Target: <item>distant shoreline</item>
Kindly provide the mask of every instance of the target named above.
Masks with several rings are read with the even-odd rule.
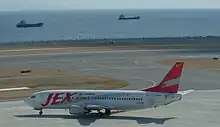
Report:
[[[181,48],[182,46],[186,46],[190,47],[194,46],[199,47],[207,47],[205,48],[211,47],[215,48],[220,46],[220,36],[211,36],[201,37],[203,36],[197,37],[191,37],[185,36],[187,37],[167,37],[147,38],[133,38],[113,39],[91,39],[71,40],[54,40],[36,41],[16,42],[10,42],[0,43],[0,49],[23,48],[29,48],[34,47],[32,48],[39,47],[66,47],[82,47],[86,46],[87,47],[108,46],[143,46],[141,45],[160,46],[164,47],[168,46],[172,46]]]

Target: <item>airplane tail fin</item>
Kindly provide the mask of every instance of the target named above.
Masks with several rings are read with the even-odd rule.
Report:
[[[167,74],[161,82],[157,85],[156,86],[144,89],[142,91],[156,92],[171,93],[177,93],[179,89],[180,81],[180,80],[182,73],[184,62],[176,62],[175,64]]]

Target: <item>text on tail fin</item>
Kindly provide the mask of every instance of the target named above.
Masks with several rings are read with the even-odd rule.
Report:
[[[182,73],[184,62],[176,62],[175,64],[170,70],[164,78],[157,86],[145,89],[143,91],[157,92],[172,93],[177,93],[179,88],[180,82],[180,80]]]

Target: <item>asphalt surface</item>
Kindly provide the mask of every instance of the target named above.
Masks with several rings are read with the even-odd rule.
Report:
[[[0,126],[5,127],[24,127],[28,126],[37,127],[41,126],[48,127],[65,127],[69,126],[74,127],[86,126],[97,127],[125,127],[136,127],[145,125],[149,127],[176,127],[174,126],[183,127],[218,127],[220,123],[219,119],[220,115],[220,101],[218,98],[220,95],[220,90],[214,91],[196,91],[192,93],[187,95],[180,101],[169,105],[164,107],[160,107],[151,109],[131,111],[122,113],[114,114],[112,116],[100,118],[92,115],[87,117],[77,117],[69,115],[68,111],[62,110],[44,110],[44,115],[38,117],[38,112],[33,110],[21,101],[11,102],[4,102],[0,103],[0,113],[2,114],[1,119]]]
[[[140,89],[148,87],[151,85],[147,80],[154,80],[160,82],[165,75],[169,70],[172,66],[167,66],[156,63],[154,63],[158,60],[169,58],[197,57],[211,57],[220,55],[219,52],[208,52],[186,51],[173,51],[155,50],[151,51],[147,50],[136,51],[109,51],[101,52],[103,51],[80,53],[75,53],[51,54],[29,55],[0,55],[0,66],[12,67],[22,67],[26,68],[31,67],[44,67],[55,68],[68,71],[75,73],[98,75],[121,79],[127,81],[129,85],[122,89]],[[216,73],[211,71],[194,69],[189,69],[185,68],[183,74],[181,81],[181,90],[191,89],[192,88],[197,90],[214,89],[220,89],[219,80],[219,75]]]
[[[0,113],[2,114],[0,122],[0,126],[8,126],[6,127],[14,126],[18,127],[29,126],[38,127],[42,125],[46,127],[71,126],[77,127],[78,126],[92,126],[96,127],[111,126],[140,126],[145,125],[154,127],[155,126],[162,126],[169,127],[176,126],[193,127],[197,126],[202,127],[215,127],[219,125],[220,111],[220,101],[218,98],[220,95],[220,91],[212,89],[220,89],[219,80],[219,74],[208,70],[188,69],[184,69],[183,76],[181,82],[181,90],[191,89],[195,89],[196,91],[188,95],[186,95],[184,99],[179,102],[171,104],[171,105],[154,109],[150,109],[133,111],[116,114],[114,114],[108,118],[104,118],[100,119],[93,116],[88,118],[79,118],[69,115],[68,111],[60,110],[45,110],[42,117],[37,116],[38,112],[34,111],[22,101],[2,102],[0,104]],[[36,67],[45,67],[56,68],[71,71],[75,73],[90,74],[106,76],[125,80],[129,82],[129,85],[122,89],[142,89],[150,86],[149,80],[156,80],[158,83],[164,77],[171,67],[155,63],[158,59],[189,57],[206,57],[219,56],[219,52],[200,52],[194,51],[194,52],[148,51],[134,51],[128,52],[107,52],[85,53],[80,53],[58,54],[53,55],[49,54],[45,55],[31,55],[9,57],[0,55],[0,66]]]

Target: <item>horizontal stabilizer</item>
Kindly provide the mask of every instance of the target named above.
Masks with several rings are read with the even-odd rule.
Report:
[[[178,94],[185,95],[194,91],[195,90],[190,89],[192,90],[180,91],[178,91]]]

